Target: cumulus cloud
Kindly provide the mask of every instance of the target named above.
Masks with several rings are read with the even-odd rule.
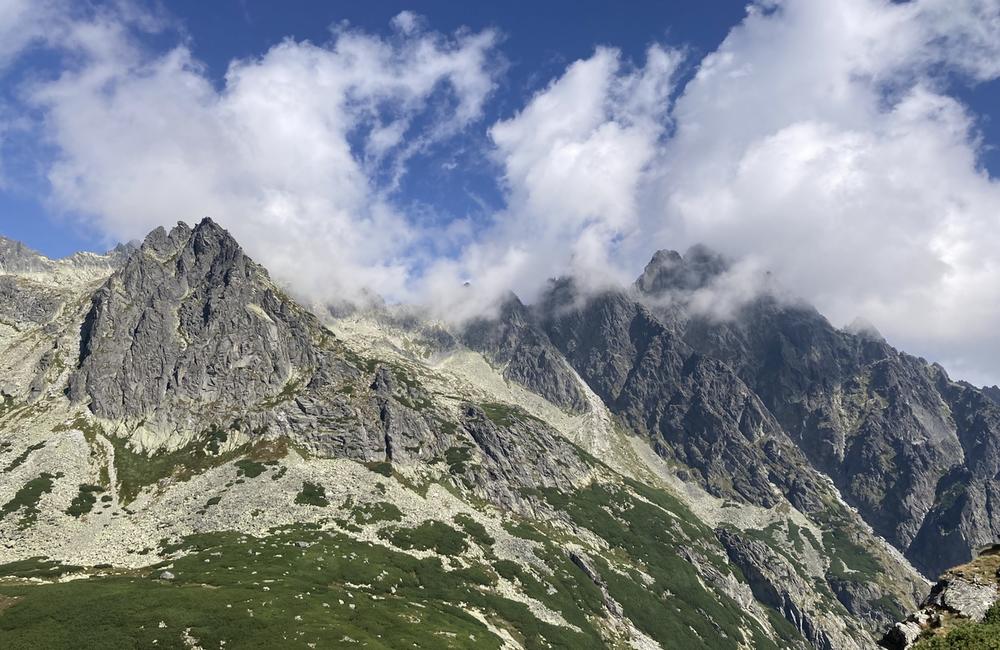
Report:
[[[11,65],[14,59],[33,43],[45,39],[47,30],[51,27],[55,28],[60,21],[58,8],[54,3],[47,0],[6,0],[0,10],[0,72]]]
[[[154,226],[210,215],[231,229],[246,247],[281,279],[292,280],[300,291],[319,300],[356,298],[366,289],[398,298],[407,294],[407,251],[428,235],[386,199],[391,184],[415,153],[455,134],[477,118],[494,86],[495,67],[489,60],[497,38],[493,31],[447,35],[422,30],[414,16],[397,17],[397,34],[383,38],[338,25],[325,44],[286,40],[258,57],[232,62],[219,88],[184,43],[162,54],[144,48],[131,27],[140,12],[128,3],[109,10],[61,21],[63,39],[50,45],[71,54],[74,60],[56,79],[28,82],[22,91],[27,104],[42,114],[41,132],[58,153],[47,174],[57,203],[84,215],[104,232],[123,239],[141,237]]]
[[[705,59],[673,108],[678,131],[661,152],[660,177],[645,202],[646,231],[658,242],[680,246],[703,241],[735,257],[756,259],[795,292],[813,302],[838,325],[863,315],[902,347],[936,358],[974,379],[996,378],[1000,371],[1000,349],[994,333],[1000,322],[1000,279],[997,254],[1000,236],[1000,185],[978,165],[980,149],[974,114],[947,92],[947,81],[957,74],[978,82],[1000,75],[1000,4],[993,2],[888,2],[852,0],[838,3],[787,2],[755,6],[715,53]]]
[[[586,289],[624,282],[623,268],[614,260],[616,240],[639,225],[637,193],[669,122],[667,116],[668,100],[680,56],[677,52],[656,46],[649,48],[643,67],[625,65],[618,50],[599,47],[592,57],[572,63],[563,75],[535,95],[519,113],[490,127],[490,133],[501,168],[508,201],[506,209],[494,216],[492,226],[458,258],[433,265],[423,280],[425,294],[446,314],[460,318],[482,312],[511,289],[530,301],[548,278],[564,273],[575,274]],[[473,291],[454,292],[455,276],[473,278]]]
[[[654,44],[638,63],[607,46],[576,62],[497,123],[484,125],[481,117],[497,83],[498,35],[492,31],[439,34],[418,14],[400,13],[383,36],[338,26],[324,44],[287,40],[257,57],[233,62],[221,83],[212,80],[183,39],[167,53],[145,49],[135,34],[165,27],[124,1],[90,14],[53,0],[9,0],[0,13],[0,71],[32,43],[73,55],[57,78],[26,83],[20,94],[58,157],[47,167],[55,199],[118,239],[140,236],[154,225],[210,214],[231,229],[276,275],[317,299],[354,298],[370,289],[396,300],[429,301],[440,315],[458,319],[484,312],[511,288],[530,301],[550,276],[573,272],[589,289],[630,281],[658,247],[682,250],[699,241],[741,261],[722,287],[693,299],[706,312],[721,295],[726,315],[761,287],[752,279],[766,277],[816,304],[836,325],[866,317],[895,344],[932,358],[972,380],[1000,381],[1000,258],[1000,184],[981,167],[977,116],[953,92],[957,85],[991,83],[1000,73],[1000,2],[996,0],[838,0],[757,0],[714,52],[699,61],[685,61],[680,50]],[[434,227],[402,208],[396,190],[416,156],[472,130],[486,134],[505,203],[484,225],[457,215]],[[678,87],[679,70],[694,72]]]

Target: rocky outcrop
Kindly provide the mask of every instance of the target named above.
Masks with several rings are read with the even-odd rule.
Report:
[[[651,296],[661,296],[665,294],[675,293],[683,295],[707,286],[728,269],[728,262],[720,255],[702,245],[695,245],[682,256],[673,250],[661,250],[656,252],[636,282],[636,286],[641,293]]]
[[[0,273],[4,274],[46,272],[53,267],[53,262],[44,256],[20,242],[0,236]]]
[[[1000,596],[995,580],[990,584],[983,584],[958,576],[946,576],[936,584],[925,602],[925,606],[932,606],[952,612],[957,616],[968,618],[975,621],[981,621]]]
[[[1000,386],[993,385],[991,386],[984,386],[981,390],[983,395],[995,403],[1000,405]]]
[[[922,603],[919,610],[911,614],[905,620],[895,623],[887,632],[879,644],[891,650],[908,650],[923,636],[945,635],[959,621],[981,622],[1000,599],[1000,548],[992,546],[970,562],[952,569],[943,574]]]
[[[448,457],[453,469],[463,476],[476,494],[508,509],[532,512],[532,507],[527,503],[522,489],[553,488],[570,492],[586,482],[592,470],[575,447],[549,426],[514,407],[504,407],[499,411],[497,405],[481,406],[467,404],[462,407],[460,422],[461,428],[476,446],[478,454],[473,454],[467,443],[449,450]],[[482,457],[482,463],[470,462],[478,456]]]
[[[0,318],[3,322],[19,328],[27,324],[41,325],[52,319],[63,303],[63,299],[58,292],[31,281],[12,275],[0,275]]]
[[[391,462],[414,460],[428,460],[441,456],[451,445],[453,436],[447,434],[441,418],[428,417],[427,411],[433,409],[431,395],[418,384],[398,377],[386,366],[379,366],[370,387],[372,394],[371,400],[378,414],[378,427],[384,440],[385,460]]]
[[[618,618],[624,617],[624,612],[621,605],[611,595],[608,589],[607,583],[600,573],[588,558],[584,554],[574,551],[565,551],[571,562],[575,565],[591,580],[601,593],[602,604],[607,612],[611,615]]]
[[[934,622],[937,616],[932,612],[922,611],[910,615],[906,620],[894,624],[880,641],[880,645],[891,650],[906,650],[912,647],[919,639],[925,630],[929,628]]]
[[[481,352],[502,369],[503,376],[546,398],[553,403],[571,412],[583,412],[587,406],[587,401],[574,374],[557,349],[534,321],[531,313],[516,296],[510,296],[501,306],[499,315],[494,319],[481,319],[473,321],[464,328],[462,340],[467,346]]]

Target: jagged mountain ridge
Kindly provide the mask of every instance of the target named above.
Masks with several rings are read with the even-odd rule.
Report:
[[[828,475],[874,528],[904,552],[929,577],[971,558],[973,549],[1000,536],[1000,520],[996,520],[988,503],[994,499],[996,464],[995,442],[1000,434],[996,408],[981,391],[965,383],[951,381],[942,367],[900,352],[868,330],[853,332],[835,329],[815,309],[800,303],[786,304],[767,294],[747,304],[734,320],[721,321],[699,316],[685,323],[682,336],[694,349],[725,361],[750,386],[816,467]],[[950,516],[942,511],[948,500],[961,502]]]
[[[80,260],[48,265],[31,262],[0,277],[13,290],[4,312],[25,314],[0,341],[6,368],[0,461],[9,463],[0,483],[0,498],[21,520],[0,516],[7,558],[22,559],[30,552],[68,561],[142,566],[144,548],[94,534],[105,513],[68,514],[91,486],[106,493],[108,509],[125,516],[110,527],[155,545],[161,526],[177,539],[202,531],[235,530],[267,539],[269,525],[315,520],[323,511],[287,503],[293,493],[309,502],[307,484],[348,498],[341,506],[324,506],[367,522],[356,531],[327,519],[328,534],[364,535],[402,554],[392,529],[425,521],[454,527],[460,514],[473,518],[506,544],[523,545],[496,521],[531,527],[554,524],[575,550],[564,558],[603,595],[593,626],[602,643],[654,648],[665,632],[641,612],[659,592],[655,618],[687,623],[679,633],[710,647],[867,647],[923,597],[926,586],[898,555],[869,531],[868,523],[920,562],[918,552],[902,543],[927,492],[895,509],[887,498],[868,500],[851,478],[880,468],[853,462],[882,431],[879,427],[797,426],[796,414],[818,419],[832,408],[829,395],[878,371],[871,393],[899,406],[931,385],[946,393],[953,422],[963,422],[965,444],[990,445],[990,436],[974,429],[981,411],[975,389],[923,371],[927,363],[897,353],[868,331],[852,334],[833,329],[815,311],[762,296],[734,320],[705,319],[685,308],[684,297],[727,271],[725,261],[704,248],[657,254],[633,289],[581,297],[570,281],[558,281],[539,304],[528,307],[512,296],[495,320],[479,320],[452,334],[407,317],[386,326],[364,315],[324,321],[292,301],[222,228],[209,221],[152,232],[140,247],[69,273]],[[256,458],[274,464],[274,490],[222,477]],[[935,474],[952,438],[940,433],[929,466],[894,484],[899,492],[942,479]],[[951,472],[954,484],[988,490],[988,464]],[[353,503],[401,509],[402,525],[368,520]],[[640,598],[611,576],[621,570],[653,573]],[[192,491],[231,503],[232,512],[188,505]],[[664,510],[643,515],[656,524],[646,539],[633,517],[650,500]],[[480,563],[492,546],[469,540],[460,562]],[[813,362],[816,339],[837,353],[803,368],[799,355]],[[51,491],[35,495],[36,513],[20,505],[40,479]],[[695,527],[675,532],[664,512]],[[695,576],[701,586],[677,586],[681,575]],[[503,593],[525,596],[520,578]],[[136,477],[135,464],[164,466]],[[60,541],[48,538],[61,528],[76,531]],[[911,415],[911,432],[929,420]],[[703,590],[715,605],[695,605]],[[81,459],[59,449],[89,450]],[[386,493],[385,477],[400,483]],[[903,411],[887,409],[880,422]]]
[[[895,350],[869,327],[849,331],[836,329],[812,307],[764,293],[744,304],[733,318],[720,318],[685,308],[690,293],[704,289],[729,269],[724,259],[700,246],[683,256],[670,250],[656,253],[631,291],[612,291],[586,301],[581,307],[566,309],[579,301],[569,280],[556,282],[529,320],[552,341],[557,341],[569,362],[635,430],[670,438],[658,451],[698,469],[702,483],[713,490],[764,505],[772,500],[766,468],[774,464],[766,452],[750,456],[735,435],[715,453],[710,449],[713,431],[738,430],[752,422],[767,432],[782,431],[773,444],[786,445],[782,453],[770,455],[787,465],[775,468],[777,477],[792,479],[805,464],[832,478],[847,500],[882,534],[930,577],[970,558],[972,549],[1000,535],[990,504],[995,498],[997,410],[988,392],[949,379],[943,368]],[[715,404],[714,410],[731,422],[706,427],[692,410],[683,411],[688,420],[677,419],[677,404],[689,401],[700,385],[716,399],[744,394],[744,403]],[[688,384],[687,395],[662,398]],[[600,332],[593,324],[618,323]],[[533,387],[546,391],[546,381],[538,380]],[[797,449],[787,454],[788,441]],[[648,389],[659,380],[660,389]],[[655,405],[664,400],[670,408]]]

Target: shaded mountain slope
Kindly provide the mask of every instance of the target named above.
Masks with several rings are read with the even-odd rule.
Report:
[[[902,550],[927,575],[936,575],[949,566],[969,559],[972,548],[997,538],[1000,528],[989,502],[993,498],[997,464],[997,405],[972,386],[951,381],[940,366],[895,350],[869,328],[854,332],[835,329],[813,308],[765,294],[748,302],[731,320],[688,313],[677,329],[686,342],[700,352],[727,363],[756,395],[816,468],[827,474],[876,531]],[[672,269],[686,278],[694,273],[675,261]],[[645,295],[656,298],[662,295],[640,283]],[[704,269],[703,250],[693,266]]]

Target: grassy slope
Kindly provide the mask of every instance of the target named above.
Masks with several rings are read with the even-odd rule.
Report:
[[[111,648],[182,647],[185,629],[205,647],[265,648],[270,647],[339,647],[347,636],[370,647],[497,648],[502,641],[459,604],[475,609],[527,648],[607,648],[600,624],[606,614],[598,586],[562,551],[565,542],[584,547],[583,540],[542,523],[518,520],[508,527],[520,537],[542,541],[535,553],[547,569],[542,571],[496,557],[492,549],[495,540],[470,518],[400,528],[396,506],[386,503],[355,511],[357,521],[383,522],[382,538],[399,548],[432,549],[441,555],[424,559],[337,532],[298,527],[259,539],[230,532],[192,536],[174,550],[187,554],[171,563],[174,580],[157,580],[167,560],[137,572],[118,572],[62,583],[31,585],[10,578],[0,582],[0,648]],[[552,491],[537,495],[567,514],[574,523],[608,540],[610,548],[585,550],[606,582],[608,591],[638,628],[666,646],[735,648],[742,628],[749,630],[756,648],[777,648],[735,602],[701,584],[694,567],[677,553],[681,546],[699,552],[728,573],[711,532],[667,493],[637,484],[593,486],[572,496]],[[500,596],[495,588],[502,577],[559,614],[576,629],[539,621],[524,604]],[[36,570],[30,562],[0,568],[0,575],[26,576]],[[60,569],[49,562],[37,570],[50,578]],[[471,556],[464,552],[471,545],[480,551]]]

